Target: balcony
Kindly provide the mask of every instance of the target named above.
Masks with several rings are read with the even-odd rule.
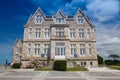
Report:
[[[52,39],[58,39],[62,40],[66,39],[64,40],[69,39],[69,36],[67,35],[59,35],[61,36],[56,35],[52,35],[51,38]]]

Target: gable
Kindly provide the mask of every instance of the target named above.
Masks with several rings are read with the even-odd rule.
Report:
[[[45,19],[45,15],[44,14],[40,8],[38,8],[34,14],[30,16],[27,22],[24,27],[26,27],[32,20],[35,24],[35,19],[37,18],[37,14],[38,15],[42,16],[42,19]]]
[[[15,41],[14,46],[22,46],[22,40],[19,39]]]
[[[75,15],[74,14],[74,18],[75,20],[77,16],[83,16],[84,21],[87,23],[88,23],[89,26],[93,28],[94,28],[94,26],[91,22],[88,16],[79,8]]]
[[[65,18],[65,15],[61,12],[63,11],[59,10],[58,11],[54,17],[57,18]]]

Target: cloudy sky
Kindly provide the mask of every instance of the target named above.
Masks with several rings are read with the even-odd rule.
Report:
[[[30,15],[34,13],[39,6],[43,11],[45,15],[53,15],[58,11],[56,10],[61,9],[64,14],[69,15],[74,15],[76,11],[80,8],[89,16],[92,22],[96,27],[96,38],[97,42],[96,47],[97,45],[97,50],[98,54],[99,54],[105,58],[110,54],[119,54],[120,56],[120,0],[0,0],[0,41],[0,63],[5,63],[5,59],[8,59],[9,61],[10,62],[12,58],[12,48],[14,43],[17,38],[22,39],[23,37],[23,26],[27,21]]]

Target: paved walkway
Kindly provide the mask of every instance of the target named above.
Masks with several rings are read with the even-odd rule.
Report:
[[[4,71],[0,72],[0,80],[120,80],[120,71],[115,70],[111,70],[104,68],[89,68],[90,71],[80,72],[81,71],[70,72],[54,71],[35,71],[31,69],[24,69],[12,70]]]
[[[114,72],[115,71],[116,72],[120,70],[118,70],[110,69],[106,67],[98,67],[90,68],[89,66],[88,70],[94,72],[92,71],[98,72],[96,71],[101,72],[102,71],[103,72],[107,72],[105,71],[110,72]]]

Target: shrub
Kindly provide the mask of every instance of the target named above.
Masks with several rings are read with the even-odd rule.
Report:
[[[44,62],[36,60],[32,59],[34,60],[30,60],[26,65],[26,68],[41,68],[46,65],[46,62]]]
[[[105,64],[108,65],[112,65],[113,63],[113,61],[111,60],[105,60]]]
[[[120,61],[118,60],[105,60],[105,64],[108,65],[119,65],[120,63]]]
[[[55,70],[62,71],[66,71],[67,69],[67,61],[65,60],[58,60],[54,62],[53,70],[54,69]]]
[[[21,67],[22,63],[13,63],[11,66],[11,67],[16,69]]]

